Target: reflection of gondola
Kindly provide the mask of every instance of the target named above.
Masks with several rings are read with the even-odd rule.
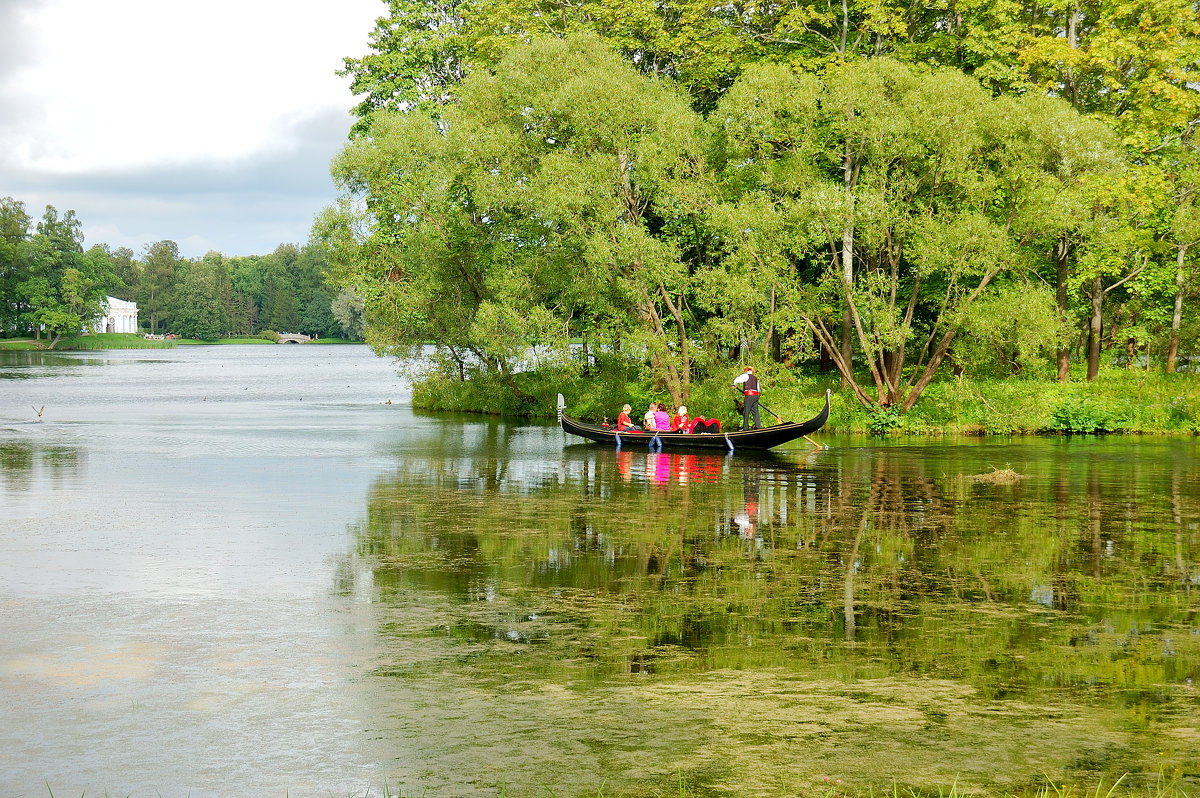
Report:
[[[651,431],[618,433],[612,429],[580,422],[562,413],[564,404],[560,394],[559,421],[565,432],[597,442],[618,446],[638,445],[655,447],[682,448],[697,448],[734,451],[740,449],[768,449],[800,438],[818,430],[827,422],[830,406],[830,392],[826,391],[824,410],[808,421],[797,423],[787,422],[762,429],[715,433],[689,434]]]

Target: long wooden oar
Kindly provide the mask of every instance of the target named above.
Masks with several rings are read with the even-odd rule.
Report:
[[[764,405],[760,401],[759,406],[776,417],[778,423],[790,423],[783,420],[782,416]],[[828,449],[828,445],[819,444],[807,435],[801,436],[816,448],[814,449]]]

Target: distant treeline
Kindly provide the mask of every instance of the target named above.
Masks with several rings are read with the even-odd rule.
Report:
[[[283,244],[269,255],[228,257],[213,251],[196,260],[182,257],[175,242],[166,240],[148,244],[140,255],[125,247],[113,249],[101,243],[84,250],[81,223],[72,210],[61,214],[49,205],[40,220],[35,224],[21,201],[6,196],[0,200],[0,335],[47,338],[51,347],[63,335],[74,335],[101,317],[103,300],[109,295],[139,303],[139,325],[147,333],[171,332],[182,337],[210,340],[224,337],[254,335],[264,331],[297,332],[324,337],[362,337],[362,302],[348,292],[337,293],[325,283],[326,259],[320,246]]]

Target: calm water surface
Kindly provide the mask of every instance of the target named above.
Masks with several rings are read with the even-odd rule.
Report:
[[[899,443],[825,437],[830,451],[787,450],[772,456],[671,455],[576,444],[554,428],[412,413],[407,380],[362,347],[208,347],[68,354],[0,353],[0,796],[54,795],[378,795],[385,789],[430,795],[677,792],[680,776],[694,795],[794,795],[836,778],[855,788],[904,784],[997,792],[1055,779],[1091,785],[1129,772],[1138,780],[1177,776],[1188,790],[1200,788],[1200,454],[1195,442],[1122,439]],[[972,478],[1008,466],[1026,478],[1001,486]]]

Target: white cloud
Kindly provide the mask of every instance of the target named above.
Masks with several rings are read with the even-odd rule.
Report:
[[[41,108],[41,137],[28,130],[20,149],[24,163],[60,171],[120,166],[204,155],[229,158],[272,146],[272,123],[298,110],[350,106],[347,82],[334,75],[342,56],[365,52],[368,31],[381,6],[378,0],[351,2],[286,2],[282,0],[211,0],[202,4],[165,3],[160,0],[87,1],[56,0],[26,12],[37,60],[11,76],[16,99]]]
[[[261,234],[246,238],[251,229],[289,234],[267,245],[304,239],[313,214],[334,196],[326,168],[350,126],[348,81],[335,75],[343,57],[364,54],[375,18],[387,11],[381,0],[211,0],[203,4],[164,3],[160,0],[0,0],[0,22],[11,22],[23,47],[0,60],[0,192],[26,201],[35,216],[45,203],[76,210],[90,242],[130,245],[123,238],[148,236],[133,248],[164,237],[238,255],[262,241]],[[286,207],[298,214],[285,223],[279,214]],[[17,35],[0,35],[0,46]]]

